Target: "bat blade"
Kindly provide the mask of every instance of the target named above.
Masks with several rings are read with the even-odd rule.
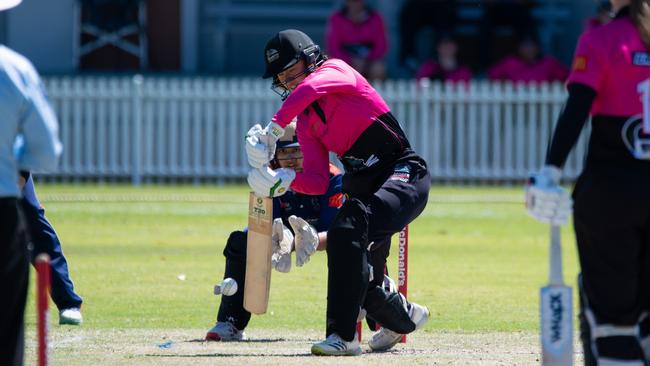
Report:
[[[555,285],[550,285],[541,289],[540,294],[540,308],[541,312],[540,317],[542,356],[542,365],[547,366],[571,366],[573,363],[573,333],[572,288],[567,286]]]
[[[573,366],[573,311],[572,288],[563,284],[561,238],[559,226],[551,226],[549,258],[549,284],[540,290],[540,322],[542,357],[542,366]]]
[[[271,240],[273,215],[272,212],[273,206],[272,199],[268,197],[260,197],[251,192],[249,198],[249,210],[248,223],[247,246],[246,269],[244,291],[244,308],[250,312],[256,314],[264,314],[268,307],[271,273],[272,239]]]

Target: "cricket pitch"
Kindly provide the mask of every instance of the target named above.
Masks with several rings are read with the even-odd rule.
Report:
[[[249,340],[242,342],[207,342],[203,340],[206,329],[186,330],[149,330],[139,329],[117,330],[86,330],[81,327],[55,327],[50,333],[50,365],[245,365],[331,365],[334,359],[330,357],[318,357],[310,354],[311,344],[322,339],[323,333],[317,331],[291,332],[279,330],[263,330],[251,329],[248,334]],[[391,351],[380,353],[370,352],[365,339],[362,343],[363,355],[355,357],[336,357],[336,365],[369,365],[373,364],[406,365],[535,365],[540,363],[538,334],[525,332],[505,333],[418,332],[410,335],[406,344],[399,344]],[[35,364],[35,340],[33,332],[27,334],[26,355],[26,364]],[[576,361],[581,362],[581,355],[576,355]],[[366,331],[363,336],[369,337],[370,333]]]

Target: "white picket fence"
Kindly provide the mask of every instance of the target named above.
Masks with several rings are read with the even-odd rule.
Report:
[[[220,181],[244,177],[248,170],[242,137],[253,123],[266,123],[280,104],[278,96],[271,91],[267,81],[255,79],[223,79],[200,77],[136,77],[49,77],[44,81],[59,119],[64,150],[59,169],[50,179],[93,179],[102,180],[129,179],[134,183],[165,180]],[[486,82],[474,82],[468,85],[418,84],[414,81],[399,80],[376,85],[403,126],[413,146],[428,162],[434,181],[493,182],[520,180],[542,164],[550,133],[566,97],[563,85],[520,86]],[[585,150],[584,135],[566,165],[565,176],[573,179],[580,171]]]

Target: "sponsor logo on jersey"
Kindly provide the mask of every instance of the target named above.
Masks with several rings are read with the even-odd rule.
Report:
[[[575,58],[573,66],[573,70],[576,71],[585,71],[587,68],[587,57],[585,56],[580,55]]]
[[[406,165],[398,165],[395,169],[392,175],[390,176],[389,180],[395,180],[400,181],[404,183],[408,182],[410,178],[410,168]]]
[[[646,52],[634,52],[633,55],[633,64],[637,66],[650,66],[650,53]]]

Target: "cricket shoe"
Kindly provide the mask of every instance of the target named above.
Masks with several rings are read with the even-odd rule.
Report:
[[[353,356],[360,355],[362,352],[356,333],[353,341],[349,342],[345,341],[337,334],[333,333],[324,340],[324,341],[314,344],[311,349],[311,353],[315,355],[326,356]]]
[[[387,351],[396,345],[401,339],[403,335],[383,327],[373,335],[368,343],[369,347],[374,351]],[[428,321],[430,313],[427,307],[414,303],[410,303],[410,307],[408,310],[409,316],[415,325],[415,330],[419,329]]]
[[[208,341],[242,341],[246,339],[246,336],[243,330],[238,330],[232,323],[228,322],[217,322],[215,326],[207,332],[205,339]]]
[[[83,322],[83,318],[81,312],[79,308],[66,308],[68,309],[63,309],[59,311],[59,324],[64,325],[79,325]]]

